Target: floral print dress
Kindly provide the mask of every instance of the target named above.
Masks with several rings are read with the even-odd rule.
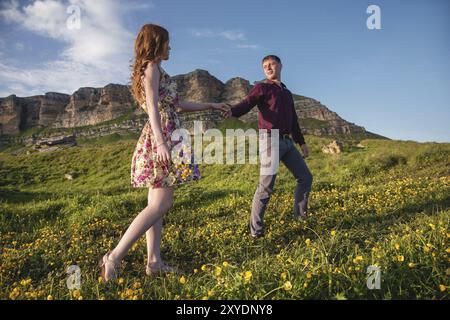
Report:
[[[178,96],[176,83],[161,67],[160,69],[162,73],[159,88],[158,110],[160,114],[163,136],[167,143],[172,157],[171,165],[165,165],[157,163],[157,144],[150,123],[150,119],[147,120],[138,141],[132,157],[131,172],[131,183],[132,187],[162,188],[180,185],[189,181],[201,179],[201,176],[197,164],[194,164],[192,152],[182,141],[182,137],[178,140],[172,142],[171,137],[174,130],[180,128],[180,120],[176,110],[178,103]],[[145,93],[143,89],[142,92],[144,102],[141,106],[149,115],[145,100]],[[181,145],[177,147],[179,150],[175,156],[171,149],[181,142]]]

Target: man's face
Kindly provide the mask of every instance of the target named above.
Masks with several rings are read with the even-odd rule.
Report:
[[[279,80],[281,74],[282,64],[277,62],[276,60],[269,58],[263,62],[263,68],[266,78],[273,81],[275,80]]]

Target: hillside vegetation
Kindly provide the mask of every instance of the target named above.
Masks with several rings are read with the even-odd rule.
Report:
[[[78,146],[46,153],[10,155],[11,147],[0,152],[0,299],[381,299],[449,299],[449,282],[450,144],[420,143],[407,141],[367,140],[360,141],[366,148],[357,148],[354,143],[347,143],[342,154],[334,155],[323,154],[320,148],[332,139],[305,136],[313,154],[306,160],[314,176],[311,198],[312,215],[305,221],[296,221],[291,218],[295,181],[286,168],[281,164],[274,192],[266,213],[266,236],[255,242],[249,240],[247,226],[252,199],[258,179],[258,165],[200,165],[202,179],[176,189],[174,206],[165,218],[162,245],[162,257],[171,264],[179,266],[182,273],[148,278],[144,271],[146,249],[144,236],[130,251],[120,269],[120,279],[108,284],[99,281],[98,259],[115,245],[132,220],[147,204],[147,188],[135,189],[130,186],[131,157],[138,137],[113,135],[95,140],[81,140]],[[81,290],[70,290],[66,288],[67,268],[70,264],[81,267]],[[372,264],[381,269],[381,289],[368,290],[366,269]],[[67,173],[72,174],[73,180],[64,179]]]

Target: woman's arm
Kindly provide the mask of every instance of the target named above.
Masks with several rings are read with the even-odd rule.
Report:
[[[148,63],[147,67],[144,73],[144,81],[145,99],[147,108],[149,115],[150,125],[157,144],[157,160],[167,164],[170,160],[170,155],[167,144],[162,131],[161,120],[158,108],[158,99],[159,81],[160,73],[158,67],[155,63]]]
[[[223,111],[227,110],[227,104],[223,103],[200,103],[188,102],[184,101],[186,102],[180,102],[178,105],[178,112],[191,112],[207,110],[212,109],[218,110],[223,112]]]
[[[178,110],[176,111],[183,112],[190,112],[206,110],[211,109],[211,107],[209,103],[198,103],[183,101],[185,102],[180,102],[178,105]]]

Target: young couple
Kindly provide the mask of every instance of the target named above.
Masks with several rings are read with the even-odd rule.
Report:
[[[136,38],[134,48],[135,59],[133,67],[131,88],[133,96],[150,117],[143,129],[132,157],[131,172],[131,183],[133,187],[149,187],[148,204],[132,222],[114,249],[103,256],[99,263],[103,279],[107,281],[117,276],[117,268],[129,249],[145,232],[148,254],[145,274],[150,275],[161,272],[172,272],[176,269],[164,263],[161,258],[160,247],[163,217],[172,206],[174,190],[178,185],[201,178],[197,165],[193,163],[191,154],[182,149],[177,155],[177,159],[173,159],[171,151],[181,140],[171,141],[171,133],[180,127],[179,112],[199,111],[209,109],[220,110],[225,117],[233,116],[238,117],[248,112],[257,104],[259,111],[259,129],[267,129],[269,137],[272,129],[279,129],[279,157],[292,173],[297,181],[293,214],[297,218],[305,218],[307,214],[307,205],[312,182],[312,176],[304,160],[294,145],[294,141],[299,144],[305,157],[310,154],[299,126],[291,93],[280,80],[282,64],[278,57],[271,55],[264,58],[262,64],[267,80],[255,85],[247,97],[240,103],[232,107],[224,103],[196,103],[179,101],[176,84],[161,66],[161,60],[168,60],[170,48],[168,31],[159,25],[147,24],[141,28]],[[261,175],[253,200],[250,221],[250,233],[253,240],[263,235],[263,220],[264,212],[273,190],[276,174],[268,175]]]

